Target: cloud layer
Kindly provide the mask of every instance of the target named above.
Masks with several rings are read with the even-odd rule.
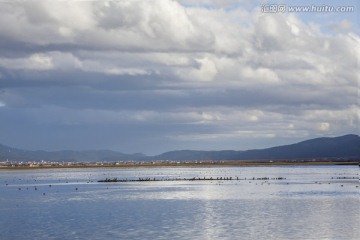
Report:
[[[65,149],[107,148],[130,152],[141,151],[149,153],[156,153],[173,149],[242,149],[274,145],[319,136],[331,136],[358,132],[359,107],[358,98],[360,38],[347,16],[339,24],[327,23],[332,32],[326,32],[321,29],[326,24],[302,20],[295,14],[267,14],[261,12],[261,6],[253,6],[248,2],[228,1],[175,1],[167,0],[145,1],[91,1],[62,1],[0,2],[0,17],[0,142],[16,146],[35,149]]]

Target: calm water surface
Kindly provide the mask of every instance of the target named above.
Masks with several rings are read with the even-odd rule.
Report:
[[[15,239],[360,239],[359,166],[276,166],[274,167],[231,167],[209,168],[142,168],[110,169],[65,169],[10,171],[0,170],[0,240]],[[97,180],[116,177],[122,179],[133,179],[149,177],[158,179],[204,177],[230,177],[243,179],[228,181],[168,181],[113,183],[98,183]],[[282,177],[286,180],[252,180],[264,177],[275,178]]]

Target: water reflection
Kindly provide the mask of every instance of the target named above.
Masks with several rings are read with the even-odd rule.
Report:
[[[163,239],[332,239],[360,239],[358,220],[360,216],[358,182],[348,178],[358,177],[358,166],[340,166],[310,167],[295,167],[196,168],[86,169],[41,170],[31,171],[0,171],[0,178],[0,239],[142,239],[146,238]],[[219,181],[130,182],[126,183],[97,183],[96,180],[115,177],[123,178],[154,177],[158,178],[199,177],[210,177],[237,176],[248,180]],[[260,177],[286,177],[284,181],[251,180]]]

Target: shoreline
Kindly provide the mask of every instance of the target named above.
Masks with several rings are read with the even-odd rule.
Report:
[[[311,161],[313,162],[306,161],[300,162],[302,161],[293,162],[287,161],[265,162],[260,161],[256,162],[252,161],[225,161],[223,162],[208,162],[194,163],[196,162],[178,163],[135,163],[105,164],[99,165],[90,163],[85,165],[83,164],[64,166],[4,166],[0,167],[0,171],[3,170],[27,170],[50,169],[59,169],[94,168],[139,168],[143,167],[147,168],[158,167],[241,167],[264,166],[278,166],[301,165],[306,165],[310,166],[317,165],[359,165],[359,162],[351,161],[352,162],[330,161]]]

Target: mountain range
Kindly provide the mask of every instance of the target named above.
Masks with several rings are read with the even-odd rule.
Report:
[[[67,151],[35,151],[23,150],[6,146],[0,144],[0,161],[39,161],[43,160],[50,161],[94,162],[99,162],[104,161],[108,162],[115,161],[150,161],[161,160],[184,161],[207,160],[265,160],[298,159],[321,158],[360,158],[360,138],[358,135],[351,134],[338,137],[325,137],[312,139],[293,144],[263,149],[259,149],[240,151],[231,150],[213,151],[180,150],[167,152],[154,156],[147,156],[143,154],[126,154],[109,150]]]

